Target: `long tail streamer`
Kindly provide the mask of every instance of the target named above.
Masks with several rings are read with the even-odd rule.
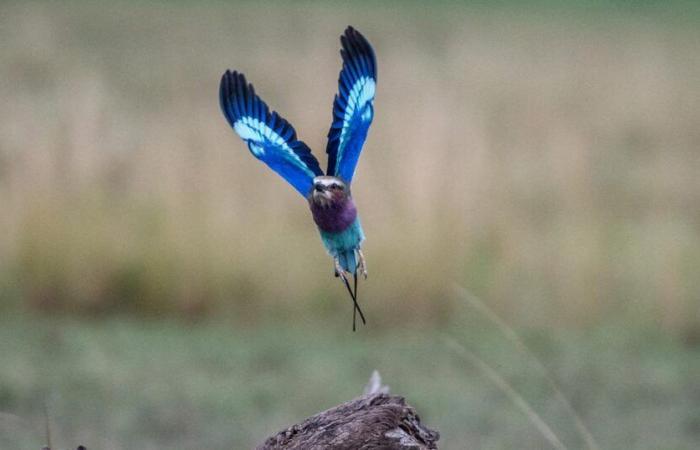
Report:
[[[354,289],[351,287],[347,277],[341,277],[353,302],[354,307],[353,312],[353,321],[352,330],[356,332],[356,321],[357,313],[359,313],[362,323],[366,325],[366,320],[362,311],[357,301],[357,291],[358,287],[357,280],[357,273],[353,273],[354,281]]]

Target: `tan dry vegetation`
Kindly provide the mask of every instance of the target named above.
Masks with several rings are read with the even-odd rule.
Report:
[[[442,7],[429,12],[416,5],[397,12],[390,5],[357,12],[342,6],[236,5],[176,6],[105,2],[99,5],[24,3],[0,7],[0,203],[2,207],[0,245],[3,284],[21,301],[38,307],[95,311],[123,309],[144,313],[226,311],[250,319],[311,309],[324,316],[347,306],[302,199],[251,155],[222,119],[217,98],[219,76],[227,67],[244,71],[267,103],[291,121],[325,166],[325,140],[339,68],[338,36],[348,23],[358,27],[377,48],[380,74],[375,117],[353,190],[365,224],[370,280],[361,289],[373,317],[386,322],[444,320],[451,310],[449,283],[458,281],[500,311],[525,323],[581,323],[629,312],[674,327],[697,325],[700,255],[700,75],[699,32],[632,17],[577,18]]]

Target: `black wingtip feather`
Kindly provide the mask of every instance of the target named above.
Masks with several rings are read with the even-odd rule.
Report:
[[[341,38],[341,45],[346,52],[349,59],[357,59],[360,64],[364,64],[368,74],[373,76],[376,80],[377,75],[376,64],[376,57],[373,49],[368,40],[358,31],[353,26],[348,26]],[[342,60],[346,61],[345,56]]]

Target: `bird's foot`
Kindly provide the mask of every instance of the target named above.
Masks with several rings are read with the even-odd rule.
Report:
[[[368,275],[366,261],[362,252],[360,249],[357,249],[357,253],[359,258],[357,270],[363,275],[364,279],[367,279]]]
[[[334,261],[335,267],[335,275],[336,277],[340,277],[343,282],[347,282],[349,279],[350,273],[345,271],[340,264],[339,259],[335,257]]]

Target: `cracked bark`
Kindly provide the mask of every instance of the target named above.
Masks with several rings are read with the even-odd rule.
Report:
[[[414,408],[407,404],[403,397],[388,394],[386,387],[382,387],[376,372],[370,381],[369,392],[362,396],[319,413],[268,438],[255,450],[320,450],[324,449],[353,450],[436,450],[439,433],[421,424],[420,419]]]

